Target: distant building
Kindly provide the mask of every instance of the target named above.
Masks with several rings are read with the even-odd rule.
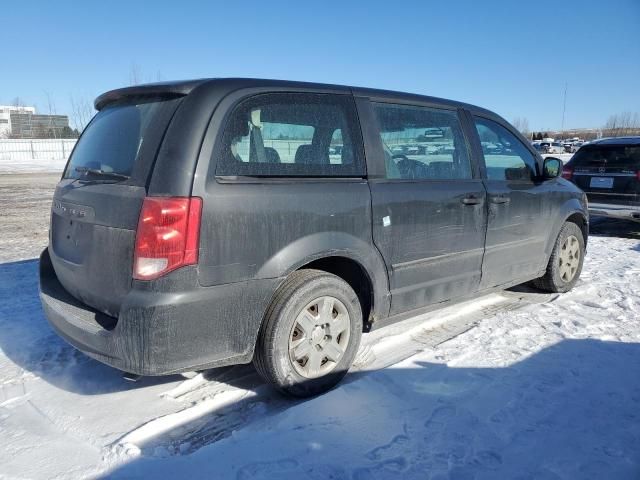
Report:
[[[13,138],[60,138],[64,136],[65,130],[69,128],[69,124],[68,117],[63,115],[40,115],[31,113],[15,112],[10,112],[11,134]]]
[[[21,107],[0,105],[0,137],[5,137],[12,133],[11,113],[16,113],[35,114],[35,107]]]
[[[69,129],[69,121],[67,115],[44,115],[36,114],[35,107],[26,107],[6,106],[0,105],[0,137],[23,138],[61,138],[67,136]]]

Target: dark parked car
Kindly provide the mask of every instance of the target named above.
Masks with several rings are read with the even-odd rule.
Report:
[[[608,216],[640,221],[640,137],[621,137],[595,140],[581,147],[563,169],[563,177],[570,180],[586,192],[589,202],[589,210],[592,216]]]
[[[542,158],[510,124],[490,111],[462,103],[402,93],[328,85],[248,79],[213,79],[130,87],[104,93],[94,102],[98,112],[78,141],[55,193],[51,216],[50,241],[39,262],[41,298],[47,318],[61,336],[88,355],[124,371],[139,375],[157,375],[253,362],[262,376],[281,390],[300,397],[329,389],[345,375],[355,356],[362,332],[453,302],[536,279],[537,286],[556,293],[570,290],[580,275],[589,225],[584,193],[560,176],[561,161]],[[418,136],[438,128],[452,146],[418,160],[390,152],[403,145],[416,145]],[[328,156],[333,141],[342,145],[339,155]]]

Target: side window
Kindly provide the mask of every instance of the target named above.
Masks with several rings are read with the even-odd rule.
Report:
[[[385,163],[387,178],[444,180],[449,179],[472,179],[470,162],[467,148],[456,112],[431,108],[380,103],[374,103],[373,107],[377,120],[385,155]]]
[[[487,174],[489,180],[530,181],[536,174],[536,160],[532,153],[527,149],[517,137],[497,123],[484,118],[474,117],[476,127],[480,140],[484,157]]]
[[[275,93],[257,95],[240,103],[230,115],[215,154],[218,160],[215,174],[233,176],[331,176],[343,177],[354,176],[365,176],[361,142],[353,100],[347,96],[319,94]]]

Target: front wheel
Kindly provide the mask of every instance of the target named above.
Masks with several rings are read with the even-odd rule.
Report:
[[[579,277],[583,266],[585,249],[584,237],[579,226],[572,222],[568,222],[563,225],[560,231],[550,258],[545,275],[534,281],[534,285],[538,288],[551,292],[563,293],[572,289],[576,283]]]
[[[330,389],[345,376],[353,361],[358,349],[362,332],[362,311],[357,295],[345,281],[334,275],[319,270],[300,270],[290,275],[276,293],[268,309],[259,335],[254,358],[255,367],[262,377],[281,391],[294,396],[303,397],[316,395]]]

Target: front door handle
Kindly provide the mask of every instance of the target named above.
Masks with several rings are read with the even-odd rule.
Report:
[[[479,197],[473,195],[469,195],[462,198],[461,201],[464,205],[477,205],[481,203],[482,199]]]
[[[509,197],[505,195],[498,195],[494,196],[491,196],[490,201],[491,203],[498,204],[507,204],[511,201],[510,197]]]

